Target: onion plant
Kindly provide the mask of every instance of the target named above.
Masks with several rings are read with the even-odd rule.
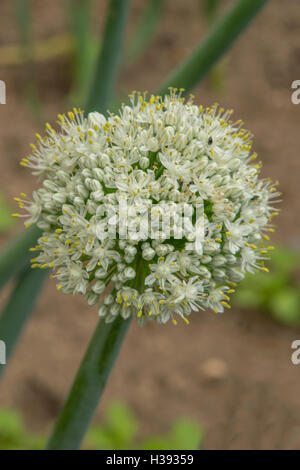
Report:
[[[132,319],[143,325],[150,321],[161,323],[183,321],[188,324],[199,309],[220,312],[230,307],[230,295],[247,271],[268,271],[264,264],[269,255],[268,231],[273,231],[271,218],[278,213],[273,207],[279,195],[276,185],[259,177],[260,164],[255,163],[256,154],[251,151],[252,137],[240,121],[232,122],[231,113],[215,106],[204,108],[194,103],[193,96],[185,97],[209,72],[265,4],[267,0],[237,0],[214,24],[206,36],[153,94],[133,93],[116,115],[107,111],[113,98],[130,4],[129,0],[110,0],[101,45],[85,113],[78,108],[58,117],[59,131],[47,123],[45,137],[38,135],[31,157],[21,159],[22,166],[31,168],[44,183],[30,198],[22,193],[16,198],[22,212],[16,216],[25,218],[27,229],[0,257],[0,279],[3,285],[6,279],[16,275],[21,276],[0,321],[0,338],[6,331],[11,350],[43,281],[35,273],[51,270],[58,289],[66,293],[84,295],[89,306],[97,304],[100,319],[48,443],[46,449],[78,449],[89,426]],[[177,213],[175,208],[168,234],[158,225],[149,233],[146,221],[137,215],[138,206],[146,210],[153,206],[158,213],[172,213],[175,203],[203,210],[198,228],[203,230],[203,240],[197,241],[193,218],[182,236],[177,236]],[[124,237],[120,220],[120,206],[126,200],[130,210]],[[29,246],[32,251],[32,271],[27,268]]]

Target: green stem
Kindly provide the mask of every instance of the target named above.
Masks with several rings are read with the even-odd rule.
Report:
[[[39,236],[41,235],[41,231],[34,225],[25,230],[10,243],[3,251],[0,255],[0,288],[4,286],[14,275],[16,275],[22,271],[28,263],[30,258],[32,257],[32,253],[29,252],[29,248],[35,245]]]
[[[87,105],[86,112],[96,110],[105,114],[111,101],[116,81],[121,55],[122,47],[130,1],[128,0],[110,0],[105,28],[103,38],[102,45],[96,67],[96,71],[90,91],[90,96]]]
[[[85,355],[77,374],[68,398],[65,404],[52,434],[46,448],[49,450],[74,450],[79,448],[90,423],[106,384],[109,375],[112,369],[120,349],[122,343],[130,323],[130,319],[124,320],[120,315],[111,323],[106,323],[100,320]]]
[[[130,324],[131,318],[124,320],[119,314],[112,323],[106,323],[100,320],[95,331],[74,381],[69,395],[56,424],[53,432],[48,442],[46,449],[51,450],[75,450],[79,448],[91,421],[103,392],[107,381],[115,362],[127,331]],[[141,261],[136,263],[136,277],[132,282],[132,287],[140,291],[140,285],[143,275],[140,269],[142,265]]]
[[[233,6],[217,21],[204,39],[194,50],[180,66],[174,70],[161,87],[158,92],[161,96],[168,93],[168,87],[173,87],[184,88],[186,93],[192,90],[208,73],[217,61],[228,49],[234,41],[256,15],[262,7],[266,4],[267,0],[237,0]]]
[[[29,266],[21,275],[0,317],[0,339],[5,342],[6,348],[6,361],[11,356],[13,349],[32,310],[39,293],[48,274],[48,270],[33,270]],[[4,371],[4,365],[0,365],[0,377]]]

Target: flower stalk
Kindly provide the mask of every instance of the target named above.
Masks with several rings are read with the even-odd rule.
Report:
[[[126,320],[119,316],[113,323],[106,323],[100,320],[97,326],[77,374],[69,395],[47,445],[46,449],[51,450],[78,450],[88,428],[103,392],[108,378],[117,357],[123,341],[130,324],[130,318]]]

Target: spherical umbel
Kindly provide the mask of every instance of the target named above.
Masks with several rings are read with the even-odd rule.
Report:
[[[29,167],[42,181],[41,187],[34,192],[31,201],[23,193],[16,199],[25,212],[25,226],[35,223],[44,231],[35,248],[37,255],[32,260],[32,267],[53,268],[53,275],[57,280],[57,288],[65,293],[85,295],[89,305],[96,304],[106,288],[110,288],[99,308],[99,315],[109,322],[120,314],[124,319],[134,315],[142,325],[148,318],[163,323],[180,317],[187,323],[190,312],[206,309],[221,313],[229,304],[229,296],[248,271],[267,270],[264,263],[273,247],[263,245],[269,240],[268,231],[273,231],[272,218],[277,212],[272,205],[277,201],[279,193],[272,181],[259,178],[260,164],[255,164],[256,154],[251,153],[251,135],[243,129],[240,121],[234,122],[230,120],[231,113],[215,106],[205,109],[194,104],[191,96],[186,102],[174,88],[166,97],[134,93],[130,97],[130,105],[123,105],[118,115],[110,114],[107,119],[96,111],[85,117],[82,111],[75,109],[66,115],[58,115],[59,133],[48,124],[45,138],[37,134],[38,144],[32,146],[33,154],[22,160],[21,165]]]

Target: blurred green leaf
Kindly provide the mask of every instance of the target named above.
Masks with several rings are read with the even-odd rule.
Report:
[[[99,49],[99,40],[93,37],[92,25],[94,0],[64,0],[63,2],[67,20],[69,21],[72,34],[74,38],[75,50],[72,65],[72,87],[70,93],[69,99],[72,105],[79,106],[83,106],[86,98],[93,74],[96,59]]]
[[[18,411],[10,409],[0,409],[0,450],[37,450],[42,448],[45,441],[45,438],[42,436],[36,435],[32,433],[25,429],[24,423],[20,413]]]
[[[154,436],[147,438],[140,444],[139,448],[142,450],[171,450],[173,449],[172,445],[168,439],[167,437],[159,436],[155,436],[154,434]]]
[[[13,410],[1,409],[0,412],[0,442],[5,441],[10,442],[14,442],[18,441],[23,434],[23,421],[19,413]]]
[[[132,412],[128,406],[121,402],[114,402],[109,408],[107,414],[107,420],[111,431],[116,437],[120,441],[126,444],[128,441],[128,443],[135,439],[138,429],[138,424]]]
[[[204,436],[203,428],[195,420],[184,418],[179,418],[174,423],[169,433],[165,436],[151,436],[144,439],[140,445],[140,448],[144,450],[195,450],[199,449]]]
[[[32,21],[30,4],[28,0],[14,0],[15,8],[15,13],[17,28],[18,28],[19,40],[22,47],[22,53],[25,54],[26,58],[28,61],[32,60],[33,39],[32,28]]]
[[[27,0],[14,0],[16,23],[19,37],[20,49],[22,59],[25,63],[22,73],[24,74],[23,81],[23,95],[24,101],[27,107],[32,114],[36,121],[41,122],[43,119],[44,114],[43,105],[40,99],[34,69],[33,61],[35,44],[34,39],[32,21],[32,12],[30,2]]]
[[[139,425],[137,420],[130,408],[125,404],[121,402],[112,402],[108,407],[105,418],[101,424],[93,425],[86,437],[84,445],[84,449],[107,450],[130,450],[134,449],[153,450],[195,450],[199,449],[204,437],[204,433],[202,427],[194,420],[186,418],[180,418],[175,421],[167,434],[146,436],[142,441],[138,439],[137,433]],[[0,450],[17,450],[22,449],[35,450],[42,449],[45,444],[45,437],[42,433],[38,435],[25,428],[23,420],[20,412],[12,409],[0,409]]]
[[[173,443],[174,449],[179,450],[195,450],[199,449],[201,443],[204,437],[204,432],[199,423],[194,420],[185,418],[180,418],[175,422],[171,431],[171,438]]]
[[[234,302],[241,307],[256,308],[267,312],[277,320],[284,324],[292,326],[300,324],[300,278],[297,270],[299,266],[300,256],[299,252],[283,247],[276,247],[275,251],[270,252],[271,260],[268,262],[270,271],[269,273],[258,272],[254,275],[248,274],[237,290],[234,298]]]
[[[0,254],[0,288],[14,276],[19,274],[26,266],[33,254],[29,252],[29,248],[35,245],[39,236],[40,236],[41,232],[35,225],[32,225],[15,238],[4,248]]]
[[[120,62],[123,43],[130,3],[130,0],[110,0],[108,10],[106,22],[99,55],[95,68],[95,73],[91,85],[87,106],[87,112],[94,111],[98,111],[105,114],[110,103],[113,97],[116,80]]]
[[[34,305],[38,295],[48,273],[48,270],[35,270],[29,267],[21,274],[11,296],[8,300],[0,317],[0,338],[6,343],[6,360],[10,357],[27,319]],[[3,373],[7,365],[0,365],[0,378]]]
[[[255,295],[254,293],[249,286],[243,288],[242,284],[238,289],[235,295],[235,300],[238,304],[240,306],[246,308],[246,307],[251,308],[257,308],[262,306],[263,302],[263,297],[262,293],[256,290]]]
[[[278,320],[283,323],[287,325],[293,325],[300,324],[300,297],[298,291],[294,290],[290,288],[286,288],[286,289],[275,293],[270,300],[270,309],[273,316]]]
[[[300,253],[296,252],[295,250],[291,250],[287,248],[283,248],[277,247],[272,256],[272,264],[274,269],[278,270],[282,273],[288,274],[292,272],[296,268],[300,265]]]
[[[103,426],[96,426],[92,428],[90,432],[88,432],[87,441],[98,448],[105,450],[116,449],[120,450],[125,449],[129,449],[136,437],[138,429],[138,423],[134,415],[128,406],[121,402],[115,402],[110,404],[107,410]]]
[[[0,232],[4,232],[8,230],[12,227],[13,223],[13,221],[11,215],[11,211],[4,198],[2,194],[0,194]]]

